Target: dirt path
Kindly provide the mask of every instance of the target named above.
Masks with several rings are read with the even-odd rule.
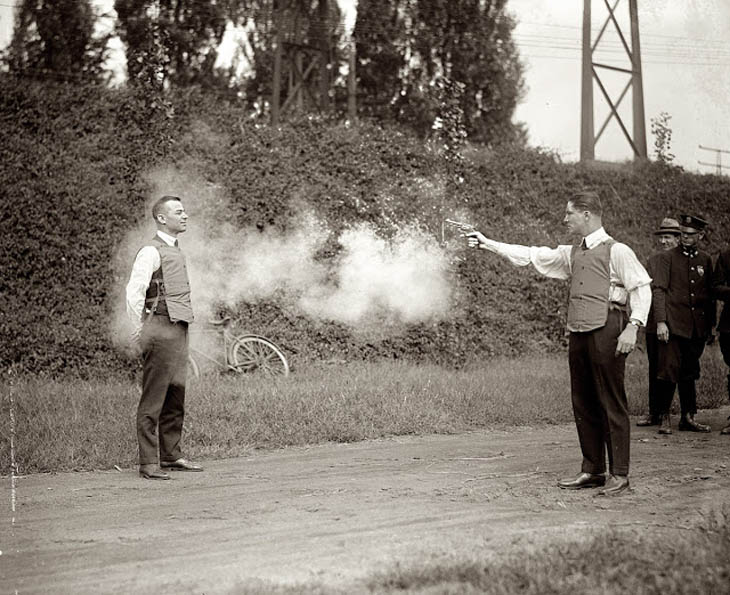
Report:
[[[346,445],[329,445],[262,453],[236,459],[206,461],[203,474],[176,474],[173,481],[157,482],[139,480],[134,470],[27,476],[18,479],[15,524],[10,523],[10,478],[2,478],[0,593],[223,593],[258,579],[284,583],[312,580],[338,585],[386,569],[397,561],[406,563],[444,554],[471,556],[477,551],[488,553],[587,534],[586,527],[627,526],[660,534],[694,524],[704,512],[730,503],[730,436],[679,433],[659,438],[653,429],[635,429],[632,436],[632,492],[617,498],[594,497],[594,491],[570,492],[556,489],[556,479],[579,470],[579,452],[573,425],[476,432],[458,435],[396,438]],[[726,409],[698,415],[718,429],[730,411]]]

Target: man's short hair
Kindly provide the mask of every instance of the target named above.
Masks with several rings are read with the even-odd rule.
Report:
[[[600,197],[596,191],[581,191],[574,194],[570,199],[574,209],[577,211],[588,211],[595,215],[602,216],[602,206]]]
[[[172,201],[182,201],[179,197],[171,195],[166,195],[156,200],[152,207],[152,216],[155,221],[157,221],[157,216],[162,213],[163,213],[165,204]]]

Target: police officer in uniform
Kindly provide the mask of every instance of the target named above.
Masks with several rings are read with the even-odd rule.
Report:
[[[144,479],[164,480],[171,479],[167,471],[202,471],[202,467],[183,458],[180,445],[183,426],[188,347],[188,326],[193,320],[189,282],[185,259],[177,244],[177,236],[186,230],[188,217],[179,198],[167,195],[157,200],[151,208],[158,232],[137,254],[126,290],[127,311],[133,325],[132,342],[143,355],[142,395],[138,406],[136,422],[139,450],[139,473]]]
[[[717,326],[720,348],[726,365],[730,367],[730,249],[720,253],[713,272],[713,294],[716,299],[723,302],[723,306],[719,322]],[[730,435],[730,422],[720,432],[724,435]],[[730,374],[728,374],[727,383],[728,397],[730,400]]]
[[[649,414],[637,420],[637,426],[650,426],[659,425],[661,417],[661,408],[656,384],[656,378],[658,362],[658,341],[653,307],[650,311],[645,330],[646,351],[648,360],[649,390]],[[648,259],[646,268],[649,276],[653,278],[656,263],[662,252],[675,248],[679,245],[680,229],[679,222],[672,218],[664,218],[659,227],[654,233],[660,249]]]
[[[698,249],[698,243],[703,237],[707,222],[693,215],[680,215],[680,245],[676,248],[663,253],[657,262],[653,280],[653,308],[657,324],[657,337],[659,341],[657,383],[661,404],[661,420],[659,433],[672,434],[669,412],[675,389],[678,387],[681,408],[680,431],[709,432],[711,427],[696,422],[697,400],[695,383],[700,376],[700,359],[715,322],[715,302],[711,293],[711,283],[713,268],[710,255]]]

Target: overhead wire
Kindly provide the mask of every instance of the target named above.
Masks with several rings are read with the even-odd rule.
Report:
[[[648,33],[642,33],[642,39],[653,37],[694,42],[681,44],[664,42],[658,43],[641,41],[642,64],[717,67],[730,65],[730,44],[726,42]],[[582,52],[582,41],[577,37],[570,37],[513,31],[512,40],[520,52],[520,57],[530,59],[571,60],[581,60]],[[601,40],[594,51],[594,56],[609,62],[619,56],[627,59],[626,51],[622,43],[617,39],[606,38]],[[518,21],[517,25],[528,25],[581,31],[581,27],[524,21]],[[372,24],[360,22],[356,24],[357,31],[365,34],[382,32]],[[344,14],[329,31],[332,34],[343,34],[347,29]],[[241,21],[246,22],[252,18],[261,16],[262,11],[240,12]],[[290,27],[296,19],[293,15],[279,16],[278,22],[285,27]],[[83,76],[83,73],[54,71],[54,76]],[[102,18],[119,18],[107,12],[102,14],[94,12],[95,16]],[[361,45],[377,45],[360,37],[356,42]],[[0,2],[0,6],[16,8],[21,5]],[[467,32],[463,37],[474,39],[478,34]],[[272,10],[264,10],[269,19],[273,19]],[[210,4],[206,0],[189,0],[195,2]],[[609,29],[605,32],[610,35],[618,35]],[[546,50],[550,53],[536,53]]]

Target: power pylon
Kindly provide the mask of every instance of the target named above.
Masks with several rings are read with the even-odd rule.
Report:
[[[711,148],[700,145],[699,144],[699,148],[703,150],[712,151],[716,153],[716,161],[714,164],[698,160],[698,163],[702,165],[714,167],[716,168],[716,175],[723,175],[723,169],[730,169],[730,166],[724,165],[722,163],[722,154],[730,154],[730,150]]]
[[[630,23],[630,46],[616,18],[616,9],[622,0],[615,0],[612,7],[607,0],[602,0],[608,11],[608,15],[596,38],[592,41],[592,29],[591,10],[593,0],[584,0],[583,23],[582,56],[581,146],[580,155],[581,161],[591,161],[595,159],[595,146],[611,120],[615,119],[632,149],[635,159],[646,159],[647,155],[641,60],[637,4],[637,0],[628,0]],[[610,24],[614,26],[629,60],[630,69],[598,62],[594,61],[594,54],[599,48],[605,32]],[[620,72],[630,76],[623,90],[615,101],[610,96],[599,74],[605,70]],[[594,79],[610,109],[609,114],[596,134],[594,126],[594,109],[593,86]],[[632,92],[633,134],[630,134],[618,111],[620,105],[630,88]]]

